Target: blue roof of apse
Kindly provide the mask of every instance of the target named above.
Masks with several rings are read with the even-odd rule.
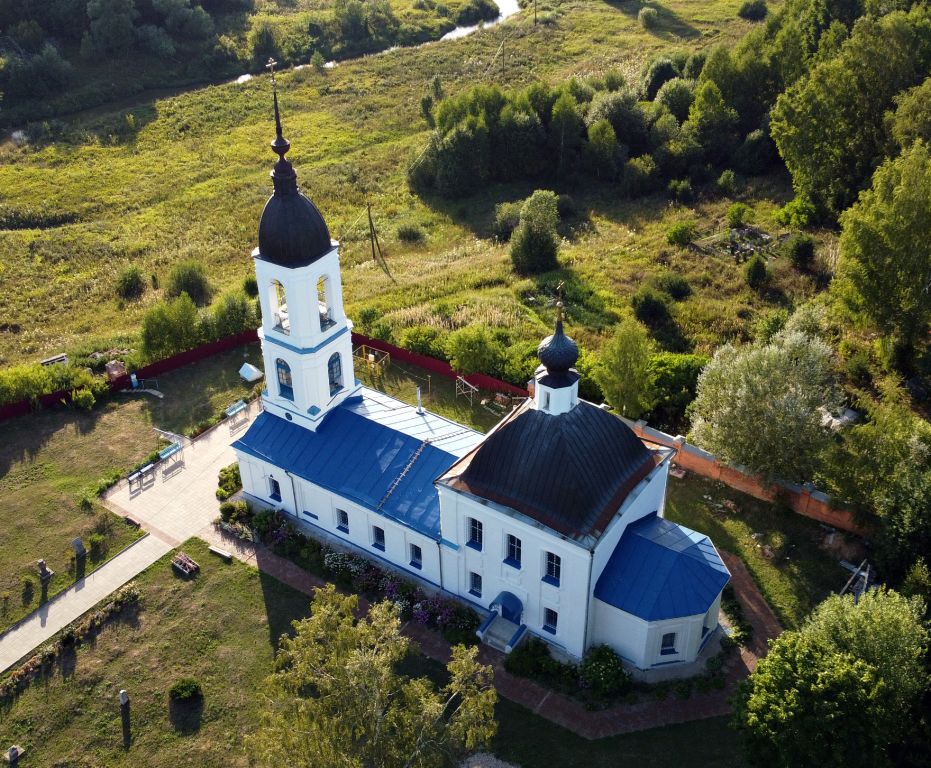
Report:
[[[259,415],[248,431],[233,444],[233,448],[258,458],[436,539],[440,538],[439,500],[433,481],[455,461],[457,456],[432,444],[433,437],[442,442],[456,439],[452,421],[446,429],[420,429],[416,436],[376,420],[359,406],[367,397],[351,399],[328,414],[315,432],[266,412]],[[410,468],[392,491],[391,487],[410,463]],[[395,411],[414,409],[387,398],[400,406]],[[424,414],[425,423],[437,418],[431,414]],[[478,440],[481,435],[468,430]]]
[[[729,580],[730,574],[709,537],[659,517],[655,513],[628,525],[596,584],[594,596],[603,602],[648,621],[652,621],[698,615],[706,612]]]

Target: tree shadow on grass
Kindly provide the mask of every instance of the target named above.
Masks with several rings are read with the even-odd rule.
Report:
[[[184,700],[169,699],[169,720],[175,731],[182,735],[190,735],[199,731],[202,722],[204,707],[204,699],[201,694]]]
[[[288,586],[272,576],[260,570],[258,575],[260,580],[266,612],[269,644],[277,651],[282,635],[293,636],[294,632],[292,622],[309,616],[310,610],[311,597]]]
[[[648,30],[653,35],[668,40],[690,40],[701,36],[701,31],[696,28],[659,2],[642,2],[638,0],[608,0],[608,5],[615,8],[628,16],[636,18],[642,8],[653,8],[658,12],[655,26]]]
[[[616,311],[606,303],[602,295],[593,290],[586,280],[578,275],[570,268],[563,268],[532,276],[533,288],[520,294],[520,300],[529,310],[533,312],[549,327],[555,324],[556,304],[560,297],[564,305],[564,317],[567,324],[601,329],[609,327],[616,323],[619,317]]]

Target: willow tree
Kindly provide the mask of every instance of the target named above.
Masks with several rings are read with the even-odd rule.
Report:
[[[476,648],[455,647],[448,668],[450,681],[440,690],[425,678],[408,678],[396,669],[409,651],[409,639],[401,635],[398,609],[388,601],[373,605],[365,617],[356,619],[358,597],[340,595],[332,585],[316,592],[309,618],[294,623],[295,636],[283,639],[277,661],[278,670],[265,681],[260,728],[245,741],[251,757],[258,765],[303,768],[431,768],[456,764],[463,754],[487,746],[497,729],[493,711],[497,696],[492,685],[491,669],[476,662]]]

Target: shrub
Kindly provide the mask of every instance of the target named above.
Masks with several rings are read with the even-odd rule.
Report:
[[[657,92],[655,99],[656,103],[666,107],[681,125],[686,119],[695,96],[695,87],[693,82],[679,77],[675,77],[664,82]]]
[[[457,330],[448,335],[446,346],[446,351],[451,366],[458,373],[464,375],[477,372],[495,376],[501,368],[504,356],[504,349],[501,343],[495,339],[485,326],[478,325],[470,325]]]
[[[758,129],[749,133],[734,154],[733,159],[734,167],[744,174],[754,176],[764,174],[773,165],[777,158],[776,146],[768,134],[763,129]]]
[[[400,346],[412,352],[446,360],[445,339],[443,334],[439,329],[429,326],[418,326],[409,327],[401,331],[399,340]]]
[[[653,30],[658,26],[659,18],[659,13],[655,8],[649,7],[643,7],[638,14],[638,21],[645,30]]]
[[[243,290],[248,297],[255,299],[258,295],[258,287],[257,280],[255,276],[250,275],[245,278],[243,282]]]
[[[667,242],[671,245],[676,245],[682,247],[689,245],[695,237],[696,233],[695,223],[688,221],[681,221],[674,224],[667,232]]]
[[[718,190],[722,195],[729,196],[733,195],[736,190],[737,180],[735,172],[731,168],[723,171],[716,182],[716,186]]]
[[[697,80],[701,74],[706,60],[706,53],[699,51],[689,55],[682,69],[682,77],[692,80]]]
[[[737,15],[741,18],[751,21],[759,21],[764,19],[768,13],[768,9],[765,0],[747,0],[741,5]]]
[[[130,300],[138,298],[144,293],[146,286],[146,282],[141,270],[137,266],[133,265],[122,270],[117,277],[116,286],[116,291],[119,297],[123,299]]]
[[[656,288],[668,294],[675,300],[681,300],[687,298],[691,293],[691,286],[685,277],[677,273],[669,271],[670,272],[664,272],[655,278],[653,282]]]
[[[678,77],[679,71],[670,58],[660,57],[650,62],[644,70],[641,77],[640,90],[641,97],[650,102],[655,99],[660,89],[666,82]]]
[[[218,486],[216,493],[216,498],[223,502],[242,488],[242,484],[238,462],[228,466],[223,468],[219,471]]]
[[[631,305],[635,315],[638,320],[648,326],[655,326],[660,325],[667,321],[670,317],[668,301],[664,294],[648,287],[644,287],[637,291],[631,298]]]
[[[142,340],[143,354],[151,360],[169,356],[194,347],[201,341],[201,328],[196,307],[191,299],[186,293],[182,293],[179,297],[167,303],[161,302],[152,307],[143,317]]]
[[[418,225],[408,224],[399,225],[397,229],[397,238],[403,242],[412,243],[418,243],[424,241],[424,235],[423,231]]]
[[[93,392],[88,387],[82,387],[71,391],[71,402],[72,406],[88,411],[92,409],[96,402]]]
[[[504,202],[497,205],[495,209],[494,233],[499,240],[504,241],[509,240],[520,221],[520,214],[522,202],[516,201],[514,202]]]
[[[777,223],[799,229],[803,229],[817,222],[818,218],[818,213],[813,203],[802,195],[795,198],[776,212],[775,217]]]
[[[815,246],[813,238],[805,234],[797,233],[788,238],[785,243],[784,248],[784,252],[789,259],[791,263],[796,269],[801,271],[808,270],[812,265],[814,257],[814,250]]]
[[[210,294],[210,288],[203,265],[195,260],[189,260],[176,265],[170,272],[166,292],[169,297],[178,297],[185,292],[197,306],[204,306],[209,302]]]
[[[638,197],[650,193],[656,189],[659,175],[656,163],[653,157],[649,155],[643,155],[628,160],[624,167],[623,180],[624,193],[629,197]]]
[[[198,681],[192,678],[182,678],[173,684],[169,690],[169,696],[170,700],[178,702],[192,701],[203,697],[201,685]]]
[[[456,17],[456,24],[460,26],[468,26],[477,24],[482,21],[491,21],[497,18],[500,14],[498,7],[492,0],[469,0],[461,6]]]
[[[676,201],[680,203],[686,203],[694,200],[694,193],[690,179],[682,179],[680,180],[672,180],[668,183],[667,190],[670,196]]]
[[[520,221],[511,238],[511,258],[515,271],[521,274],[533,274],[557,268],[557,257],[559,242],[557,231],[558,221],[557,195],[549,190],[536,190],[524,203],[521,209]]]
[[[101,560],[106,553],[107,547],[107,541],[104,535],[96,533],[89,536],[89,551],[90,559],[95,562]]]
[[[746,204],[739,202],[735,202],[728,208],[727,215],[727,220],[729,228],[738,228],[744,226],[750,217],[751,209]]]
[[[614,650],[605,644],[591,648],[579,668],[579,674],[581,681],[597,695],[606,698],[617,696],[626,692],[632,687],[632,679],[629,673],[624,669],[620,658]]]
[[[744,271],[745,280],[750,287],[755,290],[759,290],[765,285],[768,275],[766,264],[761,254],[755,253],[750,259],[746,265]]]
[[[225,338],[255,327],[257,323],[253,309],[254,304],[241,292],[231,292],[223,295],[212,311],[212,323],[210,327],[205,325],[205,337]]]

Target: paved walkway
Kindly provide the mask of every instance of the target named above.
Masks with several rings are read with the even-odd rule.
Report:
[[[159,559],[172,549],[171,545],[160,539],[150,535],[139,540],[99,568],[54,597],[25,619],[0,636],[0,672],[5,671],[79,617]]]
[[[495,687],[500,695],[529,709],[536,714],[587,739],[598,739],[673,724],[732,714],[730,702],[739,682],[746,677],[766,651],[769,639],[778,636],[782,629],[742,562],[735,556],[723,551],[722,556],[732,573],[732,585],[748,620],[754,627],[752,643],[731,656],[725,667],[726,684],[723,689],[704,693],[693,692],[689,699],[678,699],[672,694],[665,700],[641,701],[635,704],[620,704],[601,711],[590,711],[581,703],[525,678],[514,676],[504,668],[504,655],[485,645],[480,646],[479,660],[493,667]],[[239,540],[212,528],[201,535],[206,541],[230,551],[239,559],[249,563],[295,589],[310,595],[327,582],[261,546]],[[439,633],[410,621],[403,628],[403,633],[414,641],[425,655],[444,664],[451,658],[451,647]],[[360,613],[367,610],[368,603],[360,597]]]
[[[195,535],[232,552],[237,557],[309,596],[326,582],[265,548],[221,534],[212,524],[219,511],[215,495],[219,470],[236,460],[230,445],[235,435],[223,423],[184,448],[183,466],[166,473],[161,471],[143,488],[130,491],[124,482],[105,495],[104,502],[113,512],[137,520],[150,535],[67,591],[0,638],[0,671],[7,668],[182,542]],[[750,646],[731,657],[725,668],[727,684],[723,690],[694,694],[688,699],[649,700],[595,712],[587,710],[581,703],[524,678],[513,676],[503,668],[504,655],[486,646],[480,646],[479,659],[494,668],[495,686],[500,695],[585,738],[595,739],[677,723],[730,714],[730,699],[739,683],[753,668],[766,651],[768,640],[780,634],[781,628],[740,559],[723,551],[722,556],[731,571],[734,589],[755,632]],[[402,629],[426,655],[445,664],[450,657],[450,646],[439,633],[410,622]],[[236,434],[240,434],[258,412],[258,404],[254,402]],[[360,598],[360,611],[367,611],[368,604]]]
[[[132,493],[124,480],[102,497],[102,502],[118,515],[128,517],[139,523],[149,534],[71,587],[57,595],[31,615],[0,636],[0,674],[44,643],[61,630],[184,541],[199,534],[205,529],[213,530],[212,523],[218,513],[218,503],[215,496],[219,469],[236,461],[230,445],[236,435],[241,434],[259,411],[257,400],[251,404],[245,420],[240,417],[234,434],[224,422],[187,445],[183,452],[183,462],[170,462],[167,472],[160,469],[142,488],[133,487]]]

